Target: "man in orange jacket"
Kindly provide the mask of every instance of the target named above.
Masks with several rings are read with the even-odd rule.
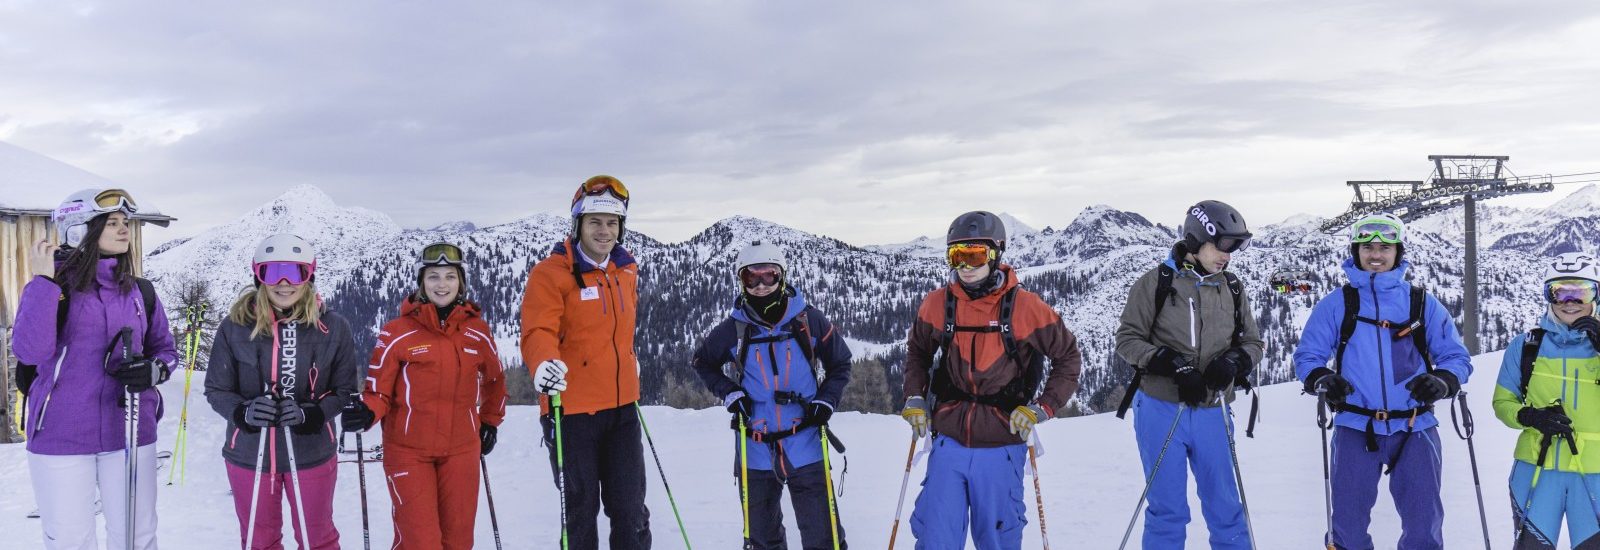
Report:
[[[559,488],[564,473],[568,547],[572,550],[598,549],[596,518],[602,501],[610,523],[609,548],[619,550],[650,549],[649,513],[644,503],[645,480],[640,420],[634,407],[640,396],[638,361],[634,350],[638,273],[634,258],[621,246],[629,198],[627,188],[614,177],[601,175],[585,181],[574,195],[571,211],[574,222],[571,238],[556,245],[550,255],[531,268],[522,308],[521,352],[541,395],[541,422]],[[549,396],[560,395],[564,468],[557,465],[554,424]]]

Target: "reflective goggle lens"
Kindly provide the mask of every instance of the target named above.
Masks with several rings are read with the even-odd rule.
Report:
[[[255,265],[255,274],[258,282],[267,285],[274,285],[284,282],[293,285],[300,285],[308,282],[314,272],[309,264],[294,262],[265,262]]]
[[[1375,240],[1391,244],[1401,244],[1402,238],[1399,228],[1389,223],[1373,222],[1358,226],[1353,232],[1352,243],[1367,243]]]
[[[138,210],[137,206],[127,192],[120,189],[109,189],[98,194],[95,198],[96,211],[107,212],[118,210],[125,210],[130,213],[136,213]]]
[[[573,202],[577,202],[584,195],[597,195],[608,192],[626,203],[629,199],[629,193],[626,187],[621,181],[609,176],[597,176],[585,181],[574,196]]]
[[[1597,294],[1600,294],[1600,285],[1593,281],[1583,280],[1557,280],[1547,283],[1545,295],[1548,302],[1552,304],[1559,304],[1573,302],[1580,304],[1590,304],[1596,301]]]
[[[949,246],[947,250],[947,256],[948,264],[953,268],[975,268],[983,266],[997,257],[996,252],[993,247],[983,243],[957,243]]]
[[[1248,248],[1250,239],[1248,236],[1241,237],[1233,236],[1219,236],[1215,242],[1215,246],[1221,251],[1227,253],[1233,253]]]
[[[463,254],[460,248],[454,245],[446,243],[438,243],[429,246],[424,249],[421,256],[423,264],[432,265],[459,265],[463,263]]]
[[[782,277],[781,269],[775,264],[766,263],[747,266],[740,270],[740,279],[745,288],[755,288],[759,286],[770,286],[777,285]]]

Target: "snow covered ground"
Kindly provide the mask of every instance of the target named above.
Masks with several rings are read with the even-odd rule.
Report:
[[[1047,422],[1040,427],[1046,454],[1039,459],[1050,539],[1054,548],[1113,548],[1120,539],[1143,484],[1130,423],[1106,414]],[[1254,439],[1238,438],[1238,448],[1259,548],[1311,548],[1318,544],[1324,527],[1320,450],[1312,400],[1299,394],[1297,385],[1283,384],[1263,390],[1263,418]],[[733,438],[721,409],[692,411],[646,407],[647,420],[694,545],[705,550],[739,547],[741,517],[733,477]],[[238,531],[219,456],[224,420],[205,406],[197,374],[190,406],[190,447],[186,484],[160,487],[160,539],[164,549],[216,549],[237,547]],[[833,422],[849,449],[839,506],[850,544],[858,548],[886,547],[909,442],[906,425],[896,416],[840,413]],[[502,429],[499,448],[488,459],[505,548],[553,548],[559,532],[559,509],[544,449],[539,446],[535,408],[514,407]],[[1467,388],[1479,429],[1476,442],[1492,539],[1503,548],[1512,534],[1505,493],[1515,433],[1495,420],[1489,403],[1501,353],[1477,357],[1477,371]],[[1447,413],[1443,414],[1447,548],[1475,548],[1482,542],[1466,444],[1449,432]],[[38,520],[25,518],[34,503],[22,444],[0,447],[0,505],[0,533],[5,533],[4,548],[38,548]],[[345,548],[360,548],[362,536],[355,464],[344,464],[336,499],[337,521]],[[647,459],[655,548],[680,548],[683,542],[653,465]],[[387,549],[392,535],[380,464],[367,465],[373,546]],[[1379,547],[1393,547],[1400,525],[1386,493],[1375,510],[1372,530]],[[158,449],[172,448],[183,379],[164,385],[169,405]],[[923,469],[920,464],[913,475],[897,545],[910,549],[909,516]],[[1023,547],[1041,548],[1031,480],[1026,490],[1030,523]],[[1206,548],[1198,501],[1191,495],[1194,520],[1190,526],[1189,548]],[[493,548],[488,509],[480,504],[477,547]],[[798,531],[790,528],[790,547],[799,548]],[[1238,416],[1242,420],[1249,400],[1242,400]]]

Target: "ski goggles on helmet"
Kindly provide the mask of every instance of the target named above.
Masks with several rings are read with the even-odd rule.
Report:
[[[949,266],[953,268],[975,268],[983,266],[998,258],[998,250],[990,244],[979,242],[960,242],[949,245],[947,249],[947,261]]]
[[[94,200],[95,204],[94,208],[96,212],[106,212],[123,211],[131,215],[139,210],[137,206],[127,191],[119,189],[108,189],[97,194]]]
[[[1220,251],[1226,253],[1233,253],[1248,248],[1251,237],[1250,233],[1242,235],[1220,235],[1215,238],[1214,245]]]
[[[761,263],[747,266],[741,269],[739,273],[740,280],[745,288],[750,289],[760,286],[775,286],[782,280],[782,270],[774,263]]]
[[[312,278],[314,270],[313,265],[297,262],[271,261],[259,263],[254,266],[255,277],[259,283],[266,285],[275,285],[286,282],[292,285],[303,285]]]
[[[453,244],[445,243],[435,243],[424,248],[421,255],[421,264],[425,266],[444,265],[459,266],[464,263],[464,255],[461,249]]]
[[[1558,279],[1549,281],[1545,285],[1545,296],[1548,303],[1553,304],[1575,303],[1585,305],[1594,303],[1600,292],[1600,283],[1584,279]]]
[[[583,196],[592,196],[608,193],[623,201],[625,205],[629,199],[629,192],[625,185],[619,180],[610,176],[595,176],[584,182],[572,198],[574,203],[578,202]]]
[[[1403,242],[1404,233],[1402,228],[1386,220],[1368,220],[1351,228],[1351,243],[1367,243],[1375,241],[1391,244],[1399,244]]]

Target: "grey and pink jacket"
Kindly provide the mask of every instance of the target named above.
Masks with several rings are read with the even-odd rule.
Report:
[[[260,434],[235,424],[234,411],[244,402],[264,394],[269,386],[282,395],[290,396],[302,404],[314,404],[323,414],[323,425],[313,434],[298,433],[291,429],[273,428],[269,436],[269,469],[273,472],[287,471],[288,452],[283,443],[285,434],[292,438],[298,468],[302,470],[319,465],[333,457],[337,446],[335,423],[348,399],[359,396],[364,367],[361,355],[355,354],[352,334],[346,321],[337,315],[325,311],[316,325],[276,323],[272,332],[251,338],[252,328],[224,318],[215,333],[205,381],[205,397],[214,410],[228,420],[222,452],[228,463],[254,469]]]
[[[66,320],[58,333],[58,312],[64,290],[53,280],[37,275],[24,286],[18,306],[12,345],[19,362],[37,365],[39,374],[28,391],[27,451],[45,455],[75,455],[119,451],[125,448],[124,426],[126,410],[120,406],[125,388],[107,373],[107,362],[115,370],[123,351],[109,349],[121,328],[132,327],[132,354],[158,359],[172,366],[179,362],[165,310],[157,297],[154,312],[145,311],[144,301],[136,285],[120,288],[113,275],[117,259],[100,260],[92,289],[71,293]],[[160,392],[153,388],[140,393],[139,441],[141,445],[156,442],[156,424],[164,413]]]

